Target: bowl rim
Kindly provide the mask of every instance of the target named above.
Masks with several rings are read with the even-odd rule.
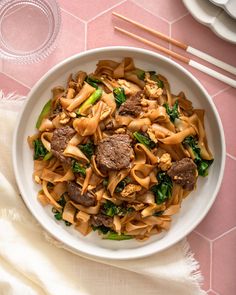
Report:
[[[44,224],[43,220],[39,219],[35,209],[29,200],[24,194],[24,187],[20,180],[17,162],[17,136],[22,118],[24,114],[24,111],[30,101],[29,99],[26,99],[25,103],[18,115],[15,131],[13,137],[12,153],[13,163],[13,168],[18,188],[21,194],[22,199],[30,212],[39,223],[45,231],[51,235],[57,240],[61,242],[64,248],[81,256],[95,258],[113,260],[127,260],[141,258],[166,250],[184,238],[198,226],[198,225],[204,218],[212,206],[220,189],[224,173],[226,156],[226,147],[224,133],[222,123],[218,112],[209,94],[197,78],[182,66],[174,61],[158,53],[149,50],[127,46],[109,46],[89,50],[73,55],[65,59],[54,66],[41,77],[32,88],[28,94],[27,98],[31,97],[32,95],[43,82],[53,73],[68,63],[79,59],[89,55],[93,56],[94,54],[103,52],[105,56],[106,52],[116,51],[123,52],[128,51],[129,54],[133,52],[151,56],[161,60],[175,67],[189,77],[200,90],[208,101],[217,121],[220,135],[220,143],[222,150],[222,156],[220,164],[221,169],[220,170],[218,179],[214,191],[214,197],[211,198],[198,219],[192,223],[192,225],[181,235],[166,246],[162,246],[156,250],[154,246],[148,253],[143,253],[134,248],[135,255],[132,255],[131,250],[129,252],[129,256],[125,255],[106,255],[97,252],[96,254],[90,253],[84,249],[78,249],[71,243],[62,239],[63,235],[58,237],[50,228],[48,229]]]

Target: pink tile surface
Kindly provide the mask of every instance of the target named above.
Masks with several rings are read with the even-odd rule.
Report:
[[[235,178],[236,172],[236,161],[228,157],[227,156],[224,178],[222,185],[215,202],[205,219],[199,225],[196,230],[200,233],[206,237],[210,239],[214,239],[236,226],[236,204],[235,200],[236,192]]]
[[[132,32],[137,34],[141,30],[138,30],[132,26],[128,25],[127,23],[116,18],[112,15],[112,11],[114,11],[133,19],[137,21],[142,20],[143,24],[150,27],[154,29],[158,29],[162,30],[165,34],[169,34],[169,26],[166,22],[159,18],[144,10],[130,1],[128,1],[119,6],[105,13],[89,23],[88,26],[88,31],[87,42],[88,49],[106,46],[111,45],[122,45],[140,47],[150,49],[148,46],[144,46],[139,42],[131,39],[127,37],[120,33],[113,30],[112,26],[118,26],[126,29],[130,28]],[[142,36],[146,38],[147,36],[151,40],[156,40],[149,34],[142,32]],[[168,45],[162,41],[159,43],[166,47],[169,46]],[[101,36],[99,38],[96,36]]]
[[[122,14],[173,37],[177,38],[224,61],[236,66],[236,46],[221,40],[209,29],[195,21],[187,12],[181,0],[83,0],[58,0],[62,10],[62,24],[61,35],[56,50],[46,59],[38,64],[26,65],[18,65],[0,60],[0,88],[7,92],[15,91],[20,94],[26,95],[28,91],[48,69],[60,61],[69,56],[87,49],[113,45],[126,45],[152,49],[113,30],[114,25],[120,26],[166,47],[169,45],[155,38],[112,16],[112,11],[116,11]],[[231,295],[235,294],[236,287],[234,278],[236,267],[235,251],[236,239],[236,230],[231,231],[236,225],[236,204],[235,200],[236,192],[235,180],[236,176],[236,124],[235,120],[236,100],[236,90],[210,77],[184,65],[188,69],[199,79],[212,96],[221,117],[225,133],[228,153],[225,172],[222,186],[215,203],[209,213],[195,231],[188,238],[192,249],[200,263],[201,270],[204,276],[204,289],[208,291],[208,295]],[[177,47],[173,49],[177,52],[182,52]],[[25,42],[31,42],[30,38],[26,38]]]
[[[223,125],[225,133],[226,141],[227,152],[236,157],[236,128],[235,124],[232,124],[232,120],[235,116],[235,114],[234,110],[236,110],[236,89],[230,88],[229,89],[217,95],[213,99],[219,112]],[[224,102],[227,101],[227,104]]]
[[[132,1],[146,9],[156,16],[160,16],[170,22],[174,21],[188,12],[184,6],[181,0],[175,0],[173,6],[173,0],[150,0],[146,1],[140,0],[134,0]]]
[[[188,236],[188,241],[194,254],[194,256],[199,262],[201,266],[201,270],[204,277],[203,288],[207,291],[210,287],[210,277],[209,268],[210,270],[211,257],[210,242],[198,234],[194,232]]]
[[[173,24],[171,28],[172,32],[172,37],[177,39],[191,46],[201,50],[215,57],[235,66],[236,66],[235,51],[236,53],[236,46],[225,41],[214,35],[210,29],[202,25],[195,20],[189,14]],[[227,85],[209,76],[194,69],[189,66],[182,64],[185,67],[197,77],[207,89],[211,95],[213,95],[225,88]],[[205,65],[210,66],[196,57],[190,56],[195,60],[200,62]],[[177,52],[182,53],[181,49],[175,48],[173,49]],[[220,71],[220,70],[211,66],[211,67]]]
[[[85,21],[88,21],[93,18],[102,13],[108,9],[124,1],[120,0],[70,0],[58,0],[59,3],[61,7],[62,8],[74,15]]]
[[[17,93],[17,94],[25,96],[29,92],[29,88],[28,88],[24,86],[20,83],[2,73],[0,73],[0,88],[5,94],[13,92]]]
[[[236,288],[235,272],[236,258],[236,253],[235,249],[236,241],[236,228],[223,237],[215,241],[213,245],[213,262],[215,267],[213,269],[213,275],[212,286],[215,291],[221,294],[226,295],[230,295],[235,294]]]

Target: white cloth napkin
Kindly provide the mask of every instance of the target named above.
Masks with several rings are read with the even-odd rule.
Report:
[[[2,99],[0,91],[0,295],[7,295],[83,295],[87,294],[120,295],[132,294],[139,295],[202,295],[207,294],[199,288],[202,278],[197,261],[193,257],[188,245],[185,240],[165,251],[142,259],[127,261],[94,260],[90,257],[82,257],[72,253],[63,248],[63,245],[58,246],[55,240],[48,236],[33,217],[25,206],[18,192],[13,172],[11,157],[12,136],[17,116],[17,110],[22,107],[22,100],[16,102],[12,96],[7,99]]]

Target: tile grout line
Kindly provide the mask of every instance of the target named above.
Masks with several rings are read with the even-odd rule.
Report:
[[[18,83],[27,88],[30,90],[32,88],[30,86],[25,84],[22,82],[18,80],[9,74],[5,73],[3,69],[2,74],[4,75]]]
[[[120,5],[125,3],[127,0],[123,0],[118,3],[116,3],[116,4],[101,12],[87,21],[87,23],[93,22],[92,21],[106,13]]]
[[[229,89],[233,87],[230,86],[226,86],[226,87],[220,90],[214,94],[210,96],[213,98],[218,95],[224,92],[225,91],[229,90]]]
[[[211,292],[215,293],[213,294],[215,295],[219,295],[221,294],[215,291],[216,290],[211,289]]]
[[[211,241],[214,242],[220,239],[226,235],[230,233],[235,230],[236,230],[236,226],[233,227],[227,231],[220,235]]]
[[[85,41],[84,45],[84,49],[86,52],[87,48],[87,23],[85,23],[85,33],[84,31],[85,35],[84,41]]]
[[[167,24],[169,25],[169,36],[171,39],[172,33],[172,28],[171,23]],[[170,51],[172,49],[172,45],[169,41],[169,43],[168,47]]]
[[[163,21],[168,23],[169,25],[170,23],[170,21],[158,15],[156,15],[150,10],[145,7],[144,7],[140,4],[133,1],[131,2],[133,3],[144,10],[149,13],[153,16],[162,20]]]
[[[212,277],[213,263],[213,243],[214,242],[210,241],[210,269],[209,273],[210,279],[210,289],[212,289]]]
[[[182,20],[185,16],[189,15],[189,12],[188,12],[183,15],[170,22],[171,25],[176,23],[177,21]]]
[[[61,8],[62,11],[67,14],[73,17],[83,23],[86,24],[86,22],[87,21],[83,20],[77,16],[71,13],[63,8]]]
[[[233,160],[235,160],[236,162],[236,157],[230,154],[231,153],[226,153],[227,156]]]
[[[210,242],[214,241],[212,240],[200,233],[196,230],[194,230],[195,233],[201,237],[209,242]]]
[[[62,11],[67,14],[78,20],[84,24],[84,26],[85,32],[84,30],[85,36],[84,51],[88,50],[87,49],[87,21],[81,19],[75,15],[66,10],[62,8],[61,9]]]

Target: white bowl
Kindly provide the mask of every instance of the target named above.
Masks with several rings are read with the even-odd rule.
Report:
[[[16,180],[23,199],[28,208],[41,225],[52,235],[72,250],[78,253],[83,253],[102,258],[115,259],[132,259],[147,256],[165,249],[171,246],[189,234],[200,222],[208,212],[214,201],[221,183],[225,164],[225,144],[223,130],[218,113],[210,97],[197,79],[181,66],[171,60],[156,53],[150,51],[128,47],[108,47],[88,51],[71,57],[58,64],[39,80],[29,93],[27,100],[19,117],[14,137],[13,150],[13,161]],[[93,71],[99,59],[111,59],[120,61],[125,56],[133,57],[136,66],[148,70],[154,70],[166,76],[170,82],[172,93],[177,93],[182,90],[193,103],[194,107],[202,108],[206,110],[205,124],[210,147],[212,149],[215,160],[212,166],[208,177],[198,179],[197,188],[183,203],[180,213],[175,216],[169,231],[152,237],[147,242],[139,242],[135,240],[119,241],[102,240],[96,232],[84,237],[71,227],[67,227],[53,218],[50,208],[46,209],[37,201],[37,193],[40,187],[32,181],[33,164],[32,153],[27,144],[27,136],[35,133],[35,122],[43,106],[51,95],[51,88],[57,85],[64,85],[69,74],[81,70],[89,72]]]

